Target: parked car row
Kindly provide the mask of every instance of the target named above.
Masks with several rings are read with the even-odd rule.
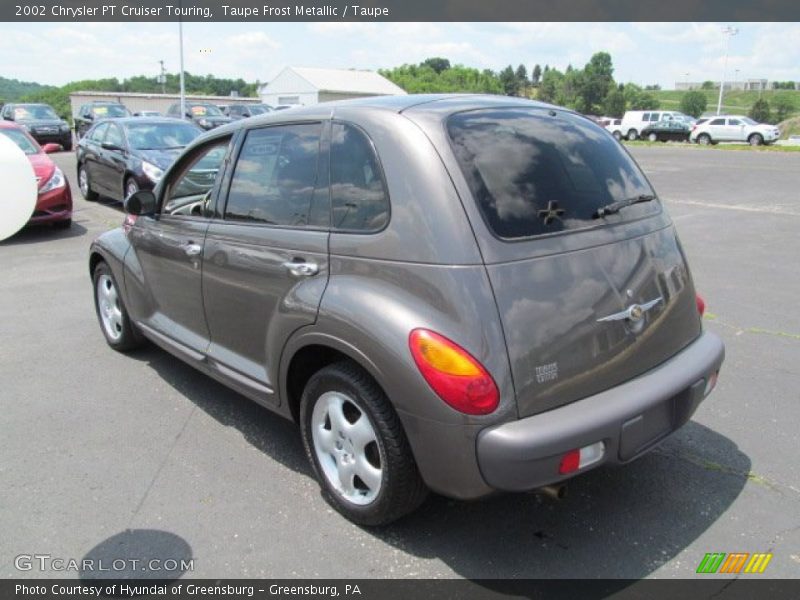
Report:
[[[612,119],[607,124],[597,121],[618,140],[626,139],[630,140],[645,139],[652,141],[690,141],[705,145],[721,142],[744,142],[754,146],[771,143],[780,138],[780,130],[773,125],[759,123],[748,117],[740,115],[726,115],[696,119],[678,112],[668,111],[627,111],[622,119]]]
[[[13,122],[25,130],[40,144],[56,143],[60,145],[64,150],[68,151],[72,149],[72,134],[69,124],[58,116],[51,106],[46,104],[30,103],[14,103],[4,105],[0,114],[3,120]]]

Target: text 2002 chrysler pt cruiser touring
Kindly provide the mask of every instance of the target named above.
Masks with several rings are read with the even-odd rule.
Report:
[[[167,171],[154,192],[139,191],[126,200],[126,223],[94,241],[89,259],[100,326],[110,346],[126,351],[146,338],[267,407],[299,423],[306,450],[327,499],[347,517],[361,524],[384,524],[416,508],[428,489],[456,498],[472,499],[497,491],[524,491],[555,484],[597,466],[634,460],[687,421],[715,383],[724,352],[721,340],[701,328],[702,309],[673,225],[641,170],[612,136],[588,120],[565,109],[510,98],[475,96],[401,96],[316,105],[237,122],[200,136]]]

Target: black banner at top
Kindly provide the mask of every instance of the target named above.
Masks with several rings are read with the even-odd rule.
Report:
[[[755,21],[800,21],[800,2],[796,0],[490,0],[320,0],[314,1],[256,0],[3,0],[0,4],[0,21],[156,22],[161,21],[228,22],[375,21],[491,22],[506,21],[542,22],[553,21],[576,22],[592,21],[633,22],[695,21],[724,22]]]

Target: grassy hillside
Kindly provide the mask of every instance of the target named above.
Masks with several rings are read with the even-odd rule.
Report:
[[[759,91],[726,91],[723,97],[723,112],[730,114],[747,114],[753,104],[759,97]],[[657,97],[660,103],[660,108],[678,110],[682,96],[686,92],[673,90],[660,90],[649,92]],[[794,108],[791,115],[800,115],[800,91],[790,90],[771,90],[760,93],[772,105],[774,99],[779,96],[784,96],[793,104]],[[707,111],[715,112],[718,99],[718,90],[700,90],[705,94],[708,100]]]
[[[0,76],[0,104],[11,102],[15,102],[30,94],[39,93],[53,88],[52,87],[32,82],[24,82],[14,79],[10,79]]]

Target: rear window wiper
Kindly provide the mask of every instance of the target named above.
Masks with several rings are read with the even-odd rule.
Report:
[[[601,218],[609,214],[617,213],[621,209],[634,204],[652,201],[656,199],[654,195],[640,195],[611,203],[597,209],[593,215],[593,218]]]

